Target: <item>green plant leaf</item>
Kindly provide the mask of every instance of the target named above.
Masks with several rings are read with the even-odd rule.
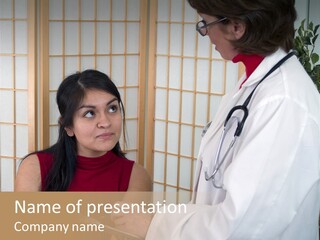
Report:
[[[313,22],[309,22],[309,24],[308,29],[314,30],[313,29]]]
[[[312,40],[312,44],[315,45],[315,43],[319,35],[320,34],[316,34],[313,38]]]
[[[316,64],[318,65],[314,66],[315,71],[319,72],[320,74],[320,64]]]
[[[300,62],[303,66],[317,87],[317,88],[320,93],[320,64],[316,64],[320,60],[319,54],[314,52],[316,42],[318,38],[319,34],[317,34],[320,24],[314,26],[313,22],[309,22],[305,27],[306,19],[303,19],[298,29],[295,29],[294,46],[294,50]]]
[[[306,37],[303,41],[304,44],[307,45],[311,45],[312,44],[309,36],[307,39]]]
[[[304,66],[307,72],[310,73],[311,71],[311,67],[312,67],[310,62],[308,61],[307,61]]]
[[[312,64],[314,64],[318,62],[319,60],[319,55],[317,53],[313,53],[312,55],[311,53],[311,58]]]

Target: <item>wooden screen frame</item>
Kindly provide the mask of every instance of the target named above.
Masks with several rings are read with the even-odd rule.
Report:
[[[148,172],[154,174],[154,156],[155,152],[154,147],[155,141],[155,123],[156,119],[155,114],[155,109],[156,81],[156,75],[157,43],[157,24],[162,22],[157,20],[158,0],[150,0],[149,29],[149,45],[148,66],[149,70],[148,77],[148,106],[147,125],[148,133],[147,131],[146,154],[147,163],[146,166]],[[192,191],[194,168],[194,164],[191,164],[190,189],[186,189],[182,187],[179,187],[180,161],[178,161],[177,171],[177,186],[172,186],[166,182],[166,172],[164,172],[164,183],[158,183],[164,186],[165,191],[169,186],[178,189],[176,190]],[[211,95],[221,96],[226,92],[226,82],[224,80],[223,93],[208,93],[209,99]],[[244,72],[244,66],[240,63],[238,66],[238,80]],[[210,100],[208,99],[207,114],[206,116],[207,122],[211,120],[210,116]],[[224,79],[227,75],[227,61],[223,61],[224,67]],[[192,154],[191,160],[196,160],[194,148],[191,149]],[[180,143],[178,149],[179,154],[176,156],[179,158],[184,157],[182,152],[180,154]],[[195,124],[195,119],[193,119],[192,128],[200,127]],[[196,72],[197,64],[195,62],[194,81],[196,77]],[[179,132],[181,132],[181,118],[178,122],[179,126]],[[167,87],[163,88],[168,94],[169,85],[167,82]],[[203,59],[197,56],[193,57],[195,61]],[[195,40],[195,44],[198,48],[199,45],[197,37]],[[192,139],[195,140],[195,131],[192,131]],[[209,79],[208,85],[209,83],[208,89],[211,89],[211,82]],[[196,89],[191,92],[195,95],[198,93]],[[213,46],[210,44],[209,52],[213,50]],[[210,58],[210,62],[216,60],[214,57]],[[195,109],[195,98],[192,104],[194,104],[193,109]],[[169,25],[174,22],[169,19]],[[180,95],[180,105],[182,104],[181,97],[181,92]],[[168,102],[166,110],[168,116]],[[209,70],[209,75],[211,75],[211,67]],[[164,122],[169,123],[168,118]],[[164,169],[166,170],[166,159]],[[173,4],[170,0],[168,4]],[[167,156],[168,152],[163,153]],[[168,51],[168,55],[170,58],[170,54]],[[188,24],[190,22],[183,22]],[[195,111],[193,117],[195,118]],[[171,7],[169,6],[169,12]],[[182,56],[180,57],[184,58],[186,57]],[[167,124],[165,128],[168,128]]]
[[[12,41],[13,53],[5,54],[0,54],[4,56],[11,56],[13,59],[12,79],[13,77],[13,88],[7,89],[14,92],[13,107],[13,112],[14,114],[12,123],[8,123],[8,125],[13,125],[13,156],[1,156],[1,158],[12,159],[13,163],[13,175],[15,176],[20,162],[24,156],[17,155],[17,137],[18,139],[16,127],[23,126],[27,127],[27,136],[21,136],[27,138],[28,142],[26,155],[30,152],[35,151],[37,147],[37,113],[36,109],[37,96],[36,98],[37,90],[37,69],[36,65],[37,61],[37,50],[36,43],[37,45],[36,35],[37,31],[36,16],[36,0],[30,0],[26,1],[26,18],[20,18],[15,15],[16,0],[11,0],[12,15],[9,19],[0,19],[6,21],[11,21],[13,25],[12,28]],[[17,89],[15,84],[16,78],[16,67],[15,58],[21,56],[26,57],[27,61],[26,70],[27,68],[27,89]],[[25,54],[16,53],[16,45],[15,40],[16,36],[15,31],[15,25],[17,21],[22,21],[26,22],[27,28],[26,43],[27,53]],[[16,102],[15,98],[18,91],[22,91],[27,93],[27,119],[27,123],[17,123],[16,114]],[[14,178],[12,184],[14,187]],[[0,183],[1,185],[1,178]]]
[[[29,93],[28,100],[28,112],[29,132],[28,134],[29,144],[28,148],[29,152],[35,151],[37,148],[38,137],[37,136],[38,133],[37,128],[37,119],[38,115],[36,110],[37,108],[37,65],[37,18],[36,20],[37,5],[36,7],[37,1],[35,0],[28,0],[28,95]]]
[[[49,128],[50,128],[49,111],[49,96],[50,92],[49,87],[49,14],[49,0],[42,0],[40,3],[40,139],[39,141],[40,149],[44,149],[50,145],[49,137],[50,133]],[[146,80],[147,62],[146,58],[147,50],[146,46],[147,44],[147,31],[148,4],[148,0],[140,0],[140,34],[139,52],[138,87],[138,97],[137,102],[138,102],[137,131],[137,162],[144,166],[145,166],[145,113]]]

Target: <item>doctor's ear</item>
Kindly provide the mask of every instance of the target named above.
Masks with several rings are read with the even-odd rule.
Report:
[[[244,35],[246,28],[246,26],[244,22],[240,21],[239,21],[235,20],[237,21],[232,21],[231,23],[231,27],[232,29],[231,30],[233,34],[234,38],[238,40],[239,39]]]

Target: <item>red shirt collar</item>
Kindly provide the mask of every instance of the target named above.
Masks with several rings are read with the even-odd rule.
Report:
[[[250,76],[262,61],[264,58],[264,56],[258,55],[252,54],[254,55],[248,55],[239,53],[239,54],[235,56],[232,60],[233,64],[234,63],[242,62],[245,66],[246,73],[246,77],[244,81],[241,83],[240,88],[241,88],[244,83]]]

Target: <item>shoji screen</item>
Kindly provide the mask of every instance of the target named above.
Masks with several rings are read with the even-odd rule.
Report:
[[[142,159],[138,155],[144,153],[139,151],[139,141],[139,137],[143,138],[144,129],[138,126],[143,126],[143,105],[144,99],[139,96],[144,96],[144,77],[140,73],[144,73],[145,47],[143,43],[145,40],[146,2],[141,0],[44,0],[41,3],[41,13],[42,33],[41,38],[42,46],[41,51],[42,57],[41,66],[42,112],[43,118],[41,119],[42,129],[42,139],[43,147],[53,144],[56,140],[58,131],[57,123],[59,115],[55,100],[56,91],[60,83],[67,75],[87,69],[97,69],[109,75],[120,90],[126,111],[128,144],[127,150],[129,159]]]
[[[0,177],[0,187],[1,191],[13,191],[15,173],[20,159],[30,151],[35,149],[35,60],[35,21],[34,16],[35,2],[30,0],[1,0],[0,3]]]
[[[233,86],[238,77],[238,66],[223,60],[213,47],[208,38],[200,36],[195,30],[195,23],[199,21],[197,13],[191,8],[185,0],[160,0],[151,4],[151,23],[155,23],[150,33],[150,38],[154,45],[150,44],[155,53],[149,57],[154,60],[154,72],[149,73],[149,95],[154,97],[150,98],[149,102],[154,101],[154,112],[149,114],[149,124],[154,126],[154,142],[150,145],[149,158],[153,159],[153,167],[150,163],[154,173],[155,191],[180,192],[184,198],[189,199],[192,187],[194,167],[198,152],[203,127],[211,120],[217,109],[222,95]],[[156,38],[152,39],[153,34]]]

